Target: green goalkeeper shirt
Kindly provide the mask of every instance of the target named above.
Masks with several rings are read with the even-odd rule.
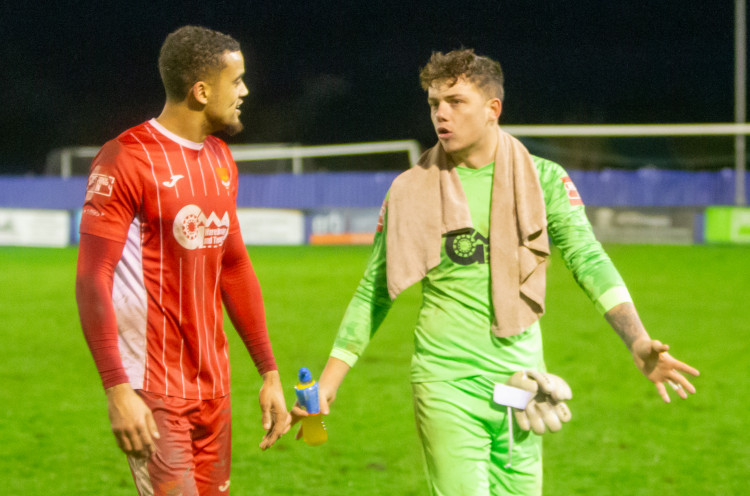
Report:
[[[422,382],[452,380],[482,375],[500,381],[519,369],[530,368],[544,370],[541,333],[538,321],[519,334],[508,338],[496,338],[491,331],[494,312],[490,297],[491,291],[489,263],[489,233],[492,180],[494,167],[493,163],[480,169],[458,167],[457,171],[468,202],[474,228],[468,233],[443,237],[440,263],[426,274],[422,282],[422,303],[414,334],[414,351],[411,367],[411,382]],[[572,272],[576,280],[601,313],[630,298],[621,277],[595,237],[577,192],[563,168],[554,162],[533,157],[543,191],[550,239],[560,250],[566,265]],[[386,222],[382,222],[382,231],[376,233],[367,267],[342,320],[331,355],[353,367],[385,317],[392,304],[386,285]]]

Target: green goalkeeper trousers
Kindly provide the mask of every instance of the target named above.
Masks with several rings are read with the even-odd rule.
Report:
[[[541,437],[527,431],[521,431],[517,425],[513,425],[513,443],[509,443],[509,421],[513,423],[513,417],[508,418],[506,407],[502,407],[492,402],[494,382],[481,376],[453,381],[417,383],[412,385],[417,430],[422,444],[431,496],[496,496],[507,495],[540,496],[542,492],[542,448]]]

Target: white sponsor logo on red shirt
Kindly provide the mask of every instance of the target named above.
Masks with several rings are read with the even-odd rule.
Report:
[[[209,248],[221,246],[226,238],[229,228],[229,217],[226,211],[220,219],[214,211],[207,217],[198,206],[190,204],[184,207],[180,210],[175,218],[173,226],[173,235],[180,245],[187,249]]]

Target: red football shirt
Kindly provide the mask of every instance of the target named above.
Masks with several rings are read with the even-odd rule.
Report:
[[[81,222],[80,232],[126,243],[114,276],[113,299],[119,335],[119,349],[124,368],[133,387],[155,393],[193,399],[213,399],[229,393],[229,370],[227,341],[222,326],[220,279],[224,239],[240,231],[236,215],[237,169],[226,143],[210,135],[203,143],[195,143],[176,136],[153,119],[127,131],[105,144],[93,161]]]

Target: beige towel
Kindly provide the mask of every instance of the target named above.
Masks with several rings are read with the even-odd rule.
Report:
[[[532,158],[522,143],[498,128],[498,143],[495,160],[490,218],[490,272],[495,321],[491,329],[498,338],[518,334],[541,317],[544,312],[545,272],[549,248],[546,227],[546,215],[542,191]],[[391,186],[388,203],[386,261],[388,291],[393,300],[401,291],[419,281],[440,262],[441,237],[449,233],[473,228],[466,198],[457,172],[439,143],[423,154],[416,166],[398,176]]]

